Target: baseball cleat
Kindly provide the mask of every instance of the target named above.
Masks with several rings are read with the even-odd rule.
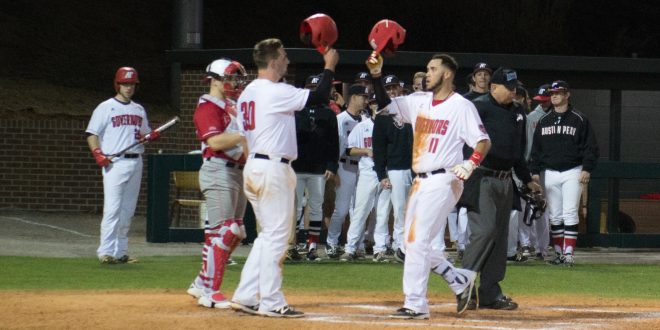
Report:
[[[269,317],[290,318],[299,318],[304,316],[304,313],[299,311],[294,310],[293,308],[287,305],[277,309],[265,312],[259,312],[258,314]]]
[[[328,258],[335,259],[339,258],[341,255],[340,251],[338,247],[330,246],[326,246],[326,254]]]
[[[521,248],[522,256],[529,258],[532,254],[531,249],[529,246],[524,246]]]
[[[507,257],[507,263],[523,263],[528,261],[528,257],[524,256],[522,253],[516,253],[516,254],[510,257]]]
[[[213,294],[209,297],[203,295],[199,298],[198,303],[199,305],[210,308],[225,309],[230,308],[230,304],[223,294],[219,292]]]
[[[307,251],[306,257],[308,261],[320,261],[321,259],[319,257],[315,248],[311,248],[308,253]]]
[[[187,294],[188,294],[197,299],[198,299],[202,296],[203,290],[203,289],[196,286],[194,282],[191,284],[187,290]]]
[[[563,265],[565,260],[565,256],[557,252],[555,254],[555,258],[552,260],[547,262],[548,264],[553,265]]]
[[[116,260],[119,263],[126,263],[130,264],[139,263],[139,260],[136,258],[132,258],[127,255],[124,255]]]
[[[573,267],[574,263],[574,258],[572,254],[568,254],[564,255],[564,266],[567,267]]]
[[[357,253],[352,253],[346,252],[340,257],[340,261],[345,262],[349,262],[356,261],[358,260],[358,256]]]
[[[258,305],[252,305],[254,306],[246,305],[236,302],[232,301],[228,303],[230,304],[231,309],[253,315],[257,315],[258,313]]]
[[[289,261],[300,261],[302,260],[302,256],[299,253],[296,248],[290,248],[287,252],[286,256],[286,260]]]
[[[226,262],[227,267],[228,266],[237,265],[238,263],[231,258],[228,258]]]
[[[101,264],[117,264],[118,262],[119,261],[115,258],[111,256],[107,255],[104,255],[98,258]]]
[[[394,256],[395,260],[400,263],[405,263],[405,253],[399,248],[398,248],[395,253]]]
[[[400,319],[416,319],[421,320],[430,318],[429,313],[419,313],[407,308],[404,307],[399,309],[393,314],[389,314],[389,318]]]
[[[468,283],[466,288],[460,294],[456,295],[457,301],[457,314],[461,314],[467,309],[469,304],[472,299],[472,294],[475,285],[477,272],[472,272],[468,278]]]
[[[389,258],[387,256],[385,251],[381,251],[374,254],[373,258],[373,262],[389,262]]]

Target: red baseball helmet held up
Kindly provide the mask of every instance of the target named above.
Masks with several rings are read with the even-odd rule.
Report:
[[[127,83],[128,84],[138,84],[139,80],[137,71],[131,67],[121,67],[115,72],[114,84],[115,90],[119,92],[119,84]]]
[[[368,39],[369,43],[376,53],[390,55],[394,54],[399,45],[403,44],[405,40],[406,30],[394,20],[384,19],[375,24],[370,33]]]
[[[337,41],[338,35],[337,27],[333,19],[329,15],[319,13],[311,16],[302,21],[300,27],[300,38],[303,43],[307,45],[312,45],[323,55]]]

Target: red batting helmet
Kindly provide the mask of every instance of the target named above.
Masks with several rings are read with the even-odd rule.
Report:
[[[205,79],[208,80],[213,79],[223,81],[224,93],[228,98],[237,99],[244,87],[247,74],[245,69],[241,63],[227,59],[217,59],[207,66]],[[231,84],[230,79],[224,79],[232,76],[235,86]]]
[[[119,84],[127,83],[128,84],[138,84],[139,80],[137,71],[131,67],[120,67],[116,72],[114,80],[114,86],[116,91],[120,90],[119,89]]]
[[[330,16],[323,14],[315,14],[302,21],[300,27],[300,40],[307,45],[314,45],[318,51],[323,54],[335,43],[338,37],[338,32],[337,27],[334,21]]]
[[[368,40],[372,48],[378,53],[383,53],[390,55],[394,53],[400,44],[401,45],[405,40],[406,30],[396,22],[388,19],[383,19],[375,24],[369,35]]]

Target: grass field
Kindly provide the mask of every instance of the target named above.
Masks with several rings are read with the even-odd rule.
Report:
[[[46,258],[24,257],[0,257],[0,290],[63,290],[162,289],[185,290],[198,271],[200,263],[199,257],[187,256],[183,257],[144,257],[138,264],[100,265],[95,258]],[[505,292],[513,296],[520,295],[572,294],[605,298],[627,298],[660,299],[660,265],[631,265],[579,264],[572,268],[552,267],[539,262],[531,262],[526,264],[509,266],[503,286]],[[329,261],[316,263],[286,263],[284,269],[284,290],[303,292],[336,291],[369,291],[387,293],[401,293],[402,264],[375,264],[370,261],[349,264]],[[223,288],[232,292],[238,282],[244,259],[236,258],[239,264],[227,268]],[[429,291],[449,294],[449,289],[439,276],[432,276]]]

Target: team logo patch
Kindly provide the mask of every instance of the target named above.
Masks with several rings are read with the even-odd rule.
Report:
[[[522,114],[518,114],[516,120],[517,121],[522,121],[524,119]]]

